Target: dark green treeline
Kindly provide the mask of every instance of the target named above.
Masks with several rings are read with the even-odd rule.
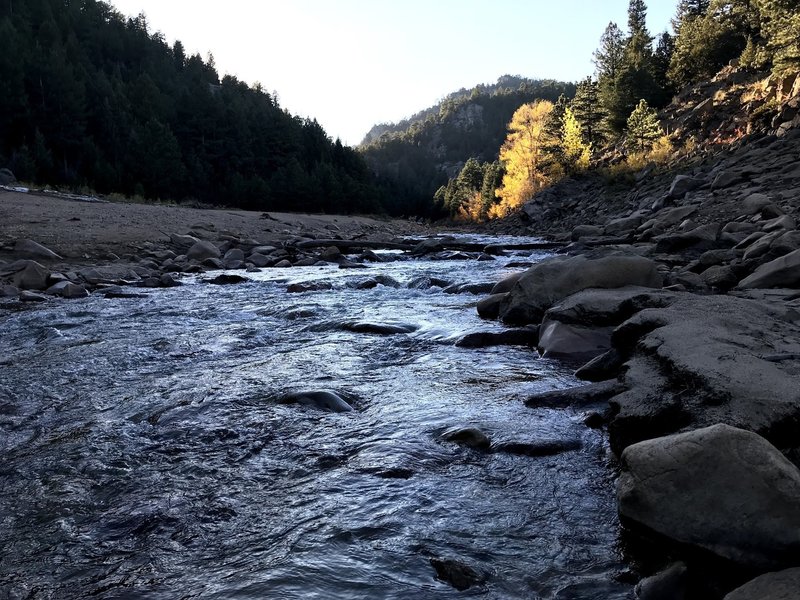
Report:
[[[115,192],[155,199],[192,200],[262,210],[349,212],[360,211],[403,213],[404,207],[391,204],[357,151],[331,140],[316,121],[296,118],[280,107],[276,98],[257,85],[252,87],[228,75],[220,80],[211,57],[187,56],[179,41],[170,48],[161,34],[150,32],[145,18],[126,19],[106,3],[95,0],[0,0],[0,166],[10,166],[20,180],[76,187],[86,186],[102,193]]]

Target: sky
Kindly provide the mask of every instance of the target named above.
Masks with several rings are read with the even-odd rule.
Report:
[[[125,16],[146,15],[151,32],[160,31],[169,43],[181,40],[188,53],[213,54],[220,75],[230,74],[250,84],[260,82],[266,91],[277,92],[281,106],[298,116],[316,118],[331,138],[339,138],[346,144],[357,145],[374,124],[398,121],[432,105],[450,92],[484,83],[492,83],[505,74],[576,82],[593,73],[592,55],[609,20],[626,30],[628,0],[224,0],[109,0]],[[678,0],[648,0],[648,26],[653,36],[667,29]]]

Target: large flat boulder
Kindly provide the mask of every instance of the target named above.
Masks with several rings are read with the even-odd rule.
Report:
[[[19,257],[25,259],[52,260],[61,260],[62,257],[50,249],[30,239],[23,239],[17,241],[14,248],[14,254]]]
[[[609,426],[611,447],[617,454],[630,444],[649,438],[720,423],[755,431],[780,447],[796,447],[800,439],[800,313],[780,301],[748,299],[730,296],[702,296],[682,294],[666,308],[649,308],[638,313],[617,328],[612,337],[613,346],[626,361],[623,380],[627,390],[609,401],[616,413]]]
[[[623,471],[618,482],[617,497],[620,516],[626,523],[645,528],[679,543],[701,548],[735,563],[761,570],[785,566],[800,557],[800,471],[773,446],[757,434],[721,424],[703,429],[641,442],[626,449],[622,456]]]
[[[595,259],[580,255],[572,257],[559,257],[536,264],[524,273],[500,304],[499,315],[504,322],[516,324],[538,323],[548,309],[561,300],[584,289],[593,288],[618,288],[628,286],[638,286],[652,288],[661,288],[662,278],[654,262],[644,257],[625,255],[613,255]]]

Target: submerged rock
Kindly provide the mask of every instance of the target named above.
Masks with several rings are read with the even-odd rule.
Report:
[[[487,450],[491,447],[491,442],[489,438],[484,432],[477,428],[473,427],[465,427],[463,428],[454,428],[446,431],[442,434],[441,438],[446,441],[456,443],[477,450]]]
[[[532,326],[519,329],[509,329],[498,332],[475,332],[464,335],[456,341],[455,346],[466,348],[480,348],[503,345],[514,345],[535,346],[538,340],[538,327]]]
[[[299,404],[313,407],[330,412],[349,412],[354,410],[352,406],[337,393],[327,390],[311,390],[313,391],[297,392],[288,393],[278,398],[278,402],[282,404]]]
[[[617,497],[620,516],[628,523],[636,524],[679,543],[702,548],[737,564],[764,568],[785,567],[800,556],[800,471],[766,440],[751,432],[720,424],[707,428],[646,441],[628,447],[622,455],[623,472],[618,481]]]
[[[437,579],[447,583],[458,590],[463,591],[485,582],[488,577],[463,562],[451,559],[433,558],[429,559],[431,564],[435,569]]]
[[[250,281],[252,281],[248,278],[243,276],[232,274],[221,274],[211,279],[203,280],[207,283],[215,285],[231,285],[243,283]]]
[[[411,324],[397,324],[383,323],[363,322],[358,322],[344,323],[342,327],[346,330],[358,333],[374,334],[379,335],[394,335],[411,333],[417,330],[418,326]]]

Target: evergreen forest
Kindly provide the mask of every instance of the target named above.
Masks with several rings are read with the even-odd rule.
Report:
[[[229,75],[220,79],[211,56],[187,55],[179,41],[169,46],[160,33],[151,32],[144,15],[128,20],[102,0],[0,0],[0,166],[8,166],[20,180],[153,199],[187,200],[262,210],[345,212],[402,212],[388,201],[357,151],[329,138],[317,121],[296,118],[280,107],[277,98],[257,85],[251,86]]]

